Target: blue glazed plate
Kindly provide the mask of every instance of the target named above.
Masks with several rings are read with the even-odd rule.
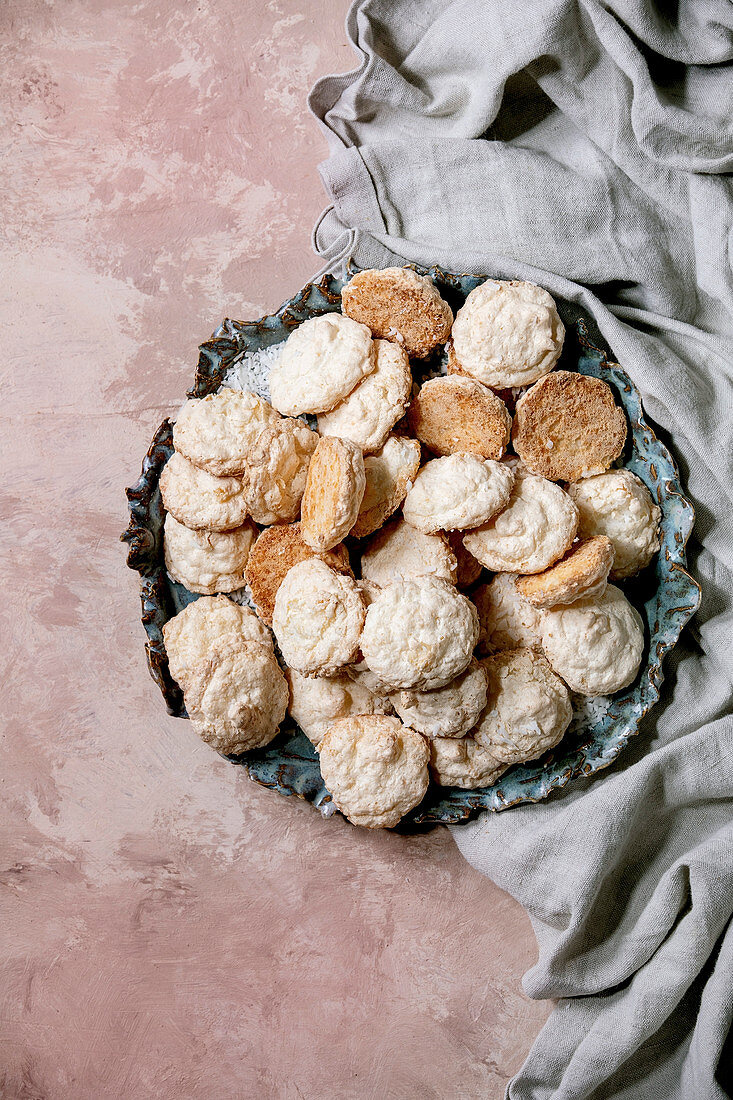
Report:
[[[604,699],[574,700],[575,716],[562,742],[538,761],[510,768],[493,787],[470,791],[431,785],[425,799],[404,820],[416,823],[458,823],[485,809],[502,810],[523,802],[542,800],[575,777],[591,775],[611,764],[638,730],[641,719],[659,699],[663,658],[699,605],[700,587],[687,571],[685,547],[694,522],[694,509],[682,492],[676,462],[644,418],[640,395],[626,373],[590,342],[590,321],[558,303],[568,334],[558,367],[605,379],[625,410],[631,428],[622,462],[645,482],[661,509],[661,549],[649,569],[622,585],[646,621],[646,658],[634,683],[621,694]],[[170,713],[187,718],[181,692],[169,674],[162,633],[165,621],[196,597],[168,578],[163,562],[162,543],[163,512],[158,485],[159,474],[172,452],[172,426],[167,419],[158,430],[143,463],[141,479],[127,492],[131,514],[130,525],[122,537],[129,544],[128,565],[141,574],[142,619],[147,635],[146,651],[151,674],[160,687]],[[244,354],[281,342],[305,319],[340,308],[341,282],[328,274],[317,283],[309,284],[275,313],[253,322],[225,321],[208,342],[202,345],[191,397],[201,397],[217,390],[229,368]],[[254,780],[283,794],[295,794],[312,802],[326,817],[336,811],[321,778],[317,756],[309,740],[288,717],[278,738],[265,749],[229,760],[246,768]],[[426,271],[455,310],[486,276],[455,275],[433,267]],[[424,374],[439,372],[439,362],[427,363]]]

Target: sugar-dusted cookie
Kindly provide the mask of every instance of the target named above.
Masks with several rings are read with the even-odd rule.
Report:
[[[394,267],[381,270],[367,270],[357,273],[342,289],[342,307],[345,314],[369,326],[373,336],[395,341],[402,345],[410,357],[423,358],[448,339],[453,319],[452,310],[442,298],[429,277],[419,275],[411,269]]]
[[[553,671],[544,655],[534,650],[518,649],[496,654],[483,660],[482,664],[488,675],[487,705],[472,733],[477,742],[490,751],[497,759],[509,764],[535,759],[559,743],[573,716],[568,689]]]
[[[428,533],[440,530],[462,530],[479,527],[503,509],[509,502],[515,475],[510,464],[480,458],[473,454],[455,454],[430,460],[420,470],[403,503],[403,514],[408,523]],[[464,543],[470,551],[470,547],[464,538]]]
[[[329,313],[303,321],[288,337],[279,360],[273,367],[268,380],[272,404],[279,412],[292,416],[298,416],[304,413],[322,413],[336,407],[376,367],[375,348],[367,326],[339,313]]]
[[[258,612],[263,621],[271,626],[276,594],[282,581],[292,567],[302,561],[319,556],[330,568],[340,573],[351,575],[348,551],[345,546],[339,544],[319,555],[306,543],[300,532],[300,522],[272,526],[261,532],[250,552],[245,571],[245,578]]]
[[[208,658],[214,642],[225,635],[238,634],[244,641],[256,641],[272,649],[272,639],[269,631],[252,611],[235,603],[223,595],[213,597],[203,597],[192,602],[165,624],[163,628],[164,641],[171,675],[185,691],[195,665]]]
[[[395,518],[372,536],[363,548],[361,562],[362,578],[383,588],[395,580],[426,575],[436,576],[450,583],[455,583],[457,576],[457,560],[444,534],[425,534],[400,518]]]
[[[336,545],[348,534],[356,521],[366,486],[364,462],[361,450],[356,443],[334,437],[321,437],[311,459],[301,505],[301,533],[303,538],[313,549],[322,552]]]
[[[194,464],[217,476],[241,475],[246,466],[249,455],[263,430],[280,420],[279,415],[267,401],[252,393],[226,389],[201,399],[188,400],[179,413],[173,429],[174,448]]]
[[[456,582],[459,589],[469,588],[480,578],[483,568],[481,564],[464,546],[461,531],[454,531],[449,534],[449,544],[457,560],[457,577]]]
[[[626,418],[623,410],[615,404],[612,390],[604,380],[566,371],[556,371],[531,387],[517,402],[512,431],[512,444],[528,470],[553,480],[574,481],[606,470],[623,451],[627,432]]]
[[[490,280],[472,290],[455,318],[452,331],[452,351],[461,371],[496,389],[528,385],[547,374],[554,366],[560,354],[564,338],[564,329],[553,299],[544,289],[527,282]]]
[[[610,579],[620,579],[631,576],[648,565],[661,544],[659,528],[661,512],[644,483],[628,469],[614,469],[577,482],[569,487],[568,491],[578,508],[580,517],[579,533],[582,537],[605,536],[612,541],[614,552],[614,559],[610,574]]]
[[[356,658],[365,614],[364,602],[353,578],[336,573],[317,557],[299,563],[289,571],[277,591],[273,616],[273,629],[286,663],[300,672],[326,675],[334,672]]]
[[[244,524],[248,514],[247,502],[242,481],[233,477],[217,477],[192,464],[178,452],[174,452],[161,472],[159,486],[164,508],[180,522],[191,529],[206,529],[216,531],[234,530]]]
[[[617,587],[608,584],[603,595],[596,599],[582,600],[566,607],[559,607],[544,613],[542,644],[546,655],[556,673],[576,692],[591,696],[612,694],[630,684],[635,677],[641,662],[644,646],[644,630],[642,617]]]
[[[379,529],[402,503],[418,472],[421,454],[419,441],[394,435],[389,437],[380,451],[364,458],[366,487],[357,519],[351,531],[352,536],[362,538]]]
[[[396,581],[381,591],[368,608],[361,640],[361,649],[367,665],[380,679],[396,688],[418,687],[426,691],[445,686],[468,666],[478,637],[478,615],[474,606],[450,584],[430,575],[408,580]]]
[[[521,648],[532,648],[541,649],[542,613],[521,596],[516,587],[517,574],[507,573],[497,573],[489,583],[479,585],[470,596],[478,611],[480,624],[479,651],[485,653]]]
[[[318,430],[322,436],[336,436],[356,443],[365,454],[380,451],[392,428],[403,415],[410,400],[412,377],[408,356],[398,344],[383,340],[376,340],[376,367],[334,410],[318,415]]]
[[[465,789],[474,789],[492,786],[507,769],[508,765],[495,757],[489,750],[478,744],[473,736],[468,735],[457,738],[434,738],[429,742],[430,756],[430,771],[435,782],[443,786],[453,786]]]
[[[166,567],[170,576],[193,592],[209,595],[234,591],[245,584],[244,573],[247,560],[258,531],[253,523],[246,521],[242,526],[231,531],[221,532],[189,529],[175,519],[169,512],[164,523],[164,555]]]
[[[324,735],[335,720],[355,715],[384,714],[392,713],[392,705],[386,696],[376,696],[361,683],[342,672],[331,677],[306,676],[294,669],[287,668],[285,672],[290,691],[289,713],[317,749]]]
[[[413,689],[406,689],[392,694],[390,698],[395,710],[404,723],[428,737],[460,737],[472,728],[479,718],[486,704],[487,692],[487,675],[483,667],[473,658],[467,669],[444,687],[433,691],[420,691]]]
[[[310,430],[301,420],[294,418],[281,418],[276,424],[264,429],[250,454],[242,481],[249,511],[255,521],[262,525],[292,521],[297,518],[306,484],[309,464],[318,442],[318,435]]]
[[[559,486],[543,478],[529,473],[517,462],[509,462],[515,473],[516,477],[508,505],[497,515],[480,528],[465,532],[463,538],[465,547],[485,566],[496,571],[531,573],[543,571],[564,555],[572,543],[578,527],[578,512],[572,500]]]
[[[336,806],[352,823],[369,828],[394,827],[405,814],[422,800],[428,788],[428,744],[418,733],[402,724],[397,718],[380,715],[341,717],[331,725],[320,744],[320,767],[324,782]]]
[[[602,535],[589,538],[574,544],[565,556],[543,573],[521,577],[515,582],[518,593],[534,607],[543,609],[565,604],[571,604],[577,600],[600,596],[605,589],[609,572],[614,561],[614,549],[610,539]]]
[[[432,453],[442,456],[457,453],[472,453],[484,458],[499,460],[504,454],[510,437],[511,417],[503,401],[481,382],[468,377],[449,376],[433,378],[425,382],[411,402],[408,418],[412,432]]]

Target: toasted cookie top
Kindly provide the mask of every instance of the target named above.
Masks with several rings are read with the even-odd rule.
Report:
[[[346,398],[331,411],[318,415],[318,430],[322,436],[336,436],[356,443],[365,454],[377,452],[384,444],[392,428],[403,415],[410,399],[412,377],[408,356],[398,344],[376,339],[376,368],[356,386]]]
[[[173,429],[174,448],[191,462],[217,476],[241,475],[247,464],[248,456],[264,428],[276,423],[280,418],[276,410],[267,402],[253,393],[225,389],[200,399],[189,400],[180,411]]]
[[[233,477],[217,477],[194,465],[178,452],[174,452],[161,472],[159,486],[164,508],[180,522],[191,529],[205,529],[217,531],[231,530],[243,526],[248,515],[247,504],[242,481]]]
[[[333,572],[320,558],[312,558],[301,562],[290,569],[277,591],[273,616],[273,629],[286,663],[301,672],[326,675],[336,671],[356,657],[365,613],[364,602],[353,578]]]
[[[364,462],[360,447],[351,441],[332,437],[321,437],[311,459],[301,506],[301,533],[304,540],[317,551],[324,551],[334,546],[348,534],[356,521],[366,486]]]
[[[407,494],[403,506],[404,517],[409,523],[425,532],[474,528],[486,522],[509,503],[515,475],[509,464],[481,458],[472,454],[454,454],[428,461],[418,473],[413,485]]]
[[[614,559],[614,549],[611,540],[605,536],[595,536],[573,545],[564,557],[543,573],[526,576],[516,579],[517,592],[534,607],[543,609],[601,595],[605,588],[608,575]]]
[[[270,393],[273,406],[281,413],[293,416],[326,412],[340,403],[376,366],[375,351],[370,332],[366,326],[338,313],[328,313],[302,322],[288,337],[279,360],[273,367],[269,379]]]
[[[511,417],[503,401],[482,383],[472,378],[456,376],[441,376],[426,381],[411,402],[408,417],[410,427],[415,436],[433,453],[442,456],[457,453],[472,453],[484,458],[497,460],[502,458],[510,437]]]
[[[403,722],[428,737],[461,737],[473,727],[486,705],[487,673],[476,660],[472,659],[466,670],[442,688],[432,691],[419,691],[415,689],[407,689],[391,694],[390,698],[395,710]]]
[[[380,270],[371,269],[357,273],[342,289],[342,307],[345,314],[369,326],[373,335],[400,343],[410,357],[423,358],[448,339],[453,319],[452,310],[442,298],[429,277],[418,275],[413,269],[393,267]]]
[[[648,565],[660,545],[660,525],[661,512],[644,483],[628,469],[616,469],[579,481],[567,489],[579,510],[580,522],[579,531],[582,537],[607,536],[613,545],[614,559],[610,574],[611,579],[619,579],[631,576]]]

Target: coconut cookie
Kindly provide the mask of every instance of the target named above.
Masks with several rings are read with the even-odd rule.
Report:
[[[633,681],[640,665],[644,646],[644,630],[642,617],[618,588],[608,585],[600,598],[581,601],[545,612],[542,641],[545,654],[556,673],[576,692],[591,696],[611,694],[625,687]]]
[[[623,451],[627,432],[626,418],[623,410],[615,404],[611,387],[602,380],[566,371],[557,371],[540,381],[523,395],[517,402],[512,432],[512,442],[515,450],[529,470],[552,480],[575,481],[606,470]]]
[[[403,503],[403,514],[408,523],[427,533],[443,530],[475,528],[485,523],[509,502],[515,475],[511,465],[481,458],[472,454],[456,454],[428,461],[419,472]]]
[[[189,716],[197,733],[218,752],[233,755],[266,745],[275,737],[285,716],[288,702],[288,686],[271,647],[233,635],[224,635],[214,642],[207,658],[194,667],[184,696]]]
[[[367,611],[361,642],[362,653],[367,665],[380,679],[396,688],[418,687],[423,690],[442,688],[468,667],[478,636],[478,615],[474,606],[451,585],[435,577],[426,576],[410,580],[398,580],[380,592]]]
[[[322,436],[334,436],[354,442],[367,454],[376,452],[383,446],[392,428],[403,415],[410,400],[412,377],[407,353],[397,344],[384,340],[376,340],[376,367],[345,399],[331,411],[318,415],[318,430]]]
[[[335,408],[376,366],[375,351],[369,327],[339,313],[328,313],[302,322],[288,337],[279,360],[273,367],[268,380],[272,404],[279,412],[292,416],[322,413]]]
[[[457,559],[457,574],[456,583],[458,588],[463,589],[468,588],[476,582],[481,575],[483,567],[480,562],[464,548],[461,531],[454,531],[449,534],[448,540],[450,547]]]
[[[289,713],[317,749],[330,726],[338,719],[355,715],[388,714],[393,711],[389,698],[376,696],[361,683],[342,673],[329,677],[306,676],[294,669],[286,669],[285,675],[290,689]]]
[[[542,613],[522,597],[516,587],[517,574],[499,573],[487,584],[482,584],[472,593],[471,598],[478,611],[480,624],[479,651],[485,653],[521,648],[532,648],[541,649]]]
[[[358,516],[366,485],[364,462],[361,450],[354,442],[333,437],[321,437],[311,460],[301,506],[301,535],[311,547],[320,552],[327,550],[339,543],[350,531]]]
[[[357,519],[351,531],[352,536],[362,538],[378,530],[402,503],[418,472],[421,457],[420,444],[415,440],[395,435],[389,437],[379,452],[364,457],[365,477],[365,490]]]
[[[194,464],[217,476],[241,475],[247,465],[248,457],[263,430],[281,419],[269,403],[252,393],[232,390],[223,390],[202,399],[188,400],[178,415],[173,431],[173,441],[175,449]]]
[[[561,352],[565,333],[553,299],[548,292],[530,282],[488,280],[470,292],[456,317],[452,329],[452,353],[461,371],[494,388],[508,388],[528,385],[545,375],[553,368]]]
[[[249,511],[255,521],[263,526],[297,519],[306,483],[309,465],[318,442],[318,435],[296,418],[284,418],[262,432],[249,457],[242,481]]]
[[[249,609],[235,603],[223,595],[215,597],[204,597],[193,601],[164,625],[163,636],[171,675],[185,691],[195,666],[208,657],[214,642],[225,635],[236,634],[246,641],[256,641],[272,649],[272,640],[269,631]]]
[[[277,591],[285,576],[293,566],[305,560],[319,557],[331,568],[340,574],[351,575],[348,551],[340,543],[322,554],[317,554],[304,540],[300,532],[300,523],[274,525],[260,534],[250,552],[245,571],[245,579],[258,612],[263,621],[271,625]]]
[[[286,663],[298,671],[320,675],[332,674],[356,657],[365,614],[364,602],[354,580],[335,572],[317,557],[296,564],[286,576],[276,593],[273,620],[273,629]]]
[[[248,508],[243,483],[235,477],[216,477],[191,463],[179,453],[174,452],[161,472],[159,486],[164,508],[180,523],[191,529],[205,529],[215,531],[226,531],[241,527],[247,518]]]
[[[469,735],[458,738],[434,738],[429,742],[430,758],[430,771],[435,782],[443,786],[453,786],[465,789],[474,789],[492,786],[507,769],[508,765],[501,761]]]
[[[488,675],[488,693],[486,709],[472,732],[477,742],[506,764],[516,763],[535,759],[559,743],[572,718],[572,708],[568,691],[564,683],[553,671],[544,655],[530,649],[519,649],[487,657],[482,663]]]
[[[577,600],[600,596],[605,589],[609,572],[614,561],[614,549],[611,540],[604,536],[596,536],[578,543],[557,563],[544,572],[519,578],[516,582],[517,592],[533,606],[541,609],[570,604]]]
[[[357,273],[342,289],[342,308],[346,315],[367,325],[374,336],[394,341],[402,345],[410,357],[425,358],[439,345],[445,343],[450,333],[453,317],[451,309],[442,298],[429,277],[419,275],[410,268],[393,267],[381,270],[367,270]]]
[[[542,477],[527,473],[518,463],[506,463],[515,470],[515,479],[508,505],[501,512],[480,528],[465,532],[463,538],[465,548],[489,569],[526,574],[543,571],[564,555],[574,540],[578,524],[578,511],[572,500],[560,487]]]
[[[460,737],[474,726],[485,707],[487,696],[487,671],[473,658],[467,669],[444,687],[433,691],[423,692],[412,689],[406,689],[392,694],[390,698],[395,710],[404,723],[430,738]]]
[[[579,531],[582,537],[605,536],[610,539],[614,550],[614,559],[610,574],[611,579],[620,579],[634,575],[647,566],[660,546],[660,526],[661,512],[644,483],[628,469],[617,469],[585,479],[570,486],[568,491],[578,508],[580,516]]]
[[[411,402],[408,418],[411,431],[432,453],[442,456],[458,453],[472,453],[484,458],[497,460],[502,458],[509,441],[511,426],[511,417],[503,401],[482,383],[467,377],[452,376],[434,378],[425,382]]]
[[[397,579],[408,579],[415,576],[432,575],[454,584],[457,578],[457,560],[445,537],[439,534],[426,534],[401,519],[394,519],[371,537],[363,550],[361,561],[362,578],[384,588]]]
[[[164,555],[166,567],[170,576],[193,592],[209,595],[233,591],[243,586],[245,582],[244,571],[250,551],[258,532],[254,524],[248,521],[240,527],[228,532],[218,532],[203,530],[192,530],[181,524],[169,513],[166,517],[164,527]]]
[[[394,827],[405,814],[422,800],[428,788],[428,745],[420,735],[402,724],[397,718],[380,715],[343,717],[333,723],[320,743],[320,767],[324,782],[336,806],[352,823],[369,828]]]

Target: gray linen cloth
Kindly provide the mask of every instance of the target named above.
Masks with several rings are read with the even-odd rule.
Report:
[[[615,766],[589,780],[577,781],[542,804],[521,806],[452,831],[465,858],[517,898],[529,912],[539,943],[539,960],[523,980],[528,995],[560,1001],[506,1095],[513,1098],[627,1098],[701,1100],[724,1097],[733,1069],[730,1029],[733,1008],[733,747],[731,707],[733,672],[733,239],[730,171],[733,161],[733,10],[727,0],[682,0],[657,6],[637,0],[519,0],[358,0],[348,13],[347,31],[361,60],[356,71],[319,80],[309,102],[328,135],[332,155],[320,168],[332,202],[313,234],[326,269],[339,270],[350,255],[363,267],[409,262],[536,281],[564,300],[566,315],[579,306],[592,314],[614,354],[642,390],[647,411],[672,445],[698,513],[689,562],[703,589],[702,607],[668,661],[662,699]]]

